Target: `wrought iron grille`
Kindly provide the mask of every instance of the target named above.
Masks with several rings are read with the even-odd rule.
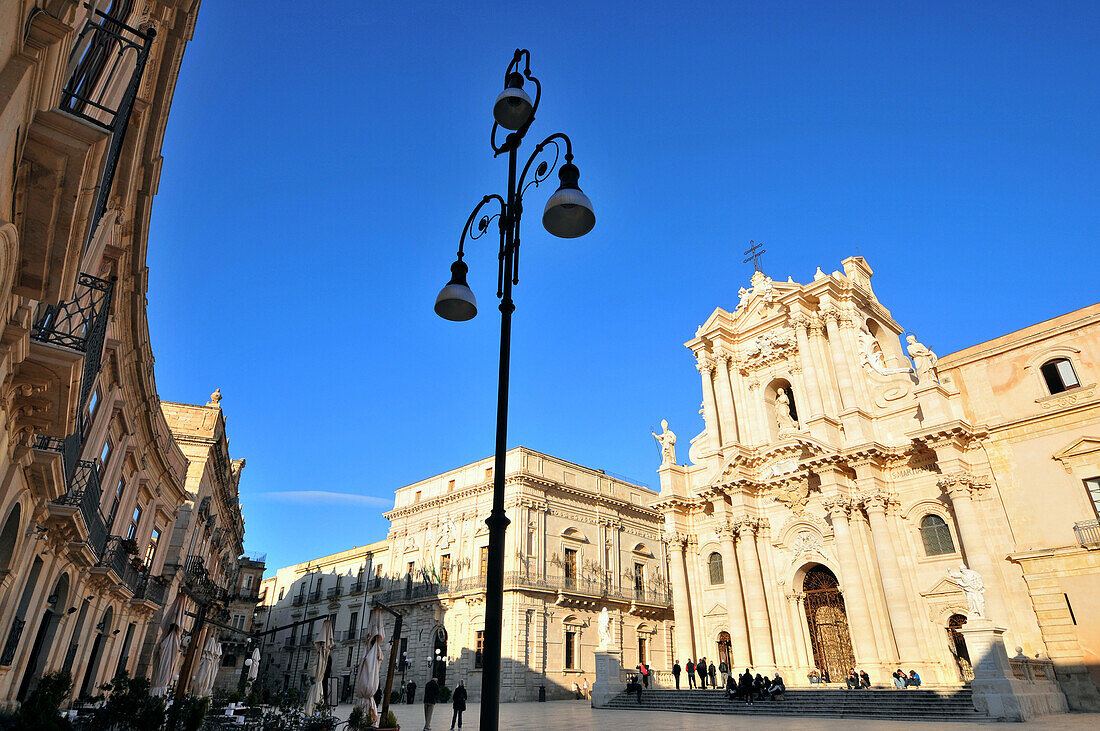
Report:
[[[142,575],[135,567],[129,553],[124,549],[123,544],[124,539],[120,536],[110,536],[107,549],[100,562],[100,566],[108,568],[118,576],[121,584],[130,588],[136,596]]]
[[[835,576],[826,568],[818,566],[808,571],[803,581],[803,590],[805,594],[805,608],[815,664],[818,668],[827,669],[831,678],[843,678],[855,664],[844,602]]]
[[[70,61],[73,71],[62,93],[60,108],[110,132],[111,138],[87,240],[91,240],[99,221],[105,212],[128,124],[155,33],[154,28],[142,31],[125,24],[121,19],[128,15],[130,7],[119,9],[113,8],[106,13],[98,10],[78,36]],[[113,98],[120,87],[125,88],[117,101]]]
[[[155,580],[147,573],[142,573],[139,578],[138,584],[134,596],[135,600],[145,599],[162,606],[165,604],[167,588],[162,582]]]
[[[0,666],[10,666],[13,662],[20,638],[26,623],[24,619],[16,617],[13,622],[1,656],[0,654]]]
[[[1089,521],[1083,521],[1075,523],[1074,529],[1079,545],[1088,547],[1100,545],[1100,520],[1093,520]]]

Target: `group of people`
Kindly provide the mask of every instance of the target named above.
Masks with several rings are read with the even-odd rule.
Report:
[[[590,687],[586,676],[582,676],[582,682],[578,684],[576,680],[572,684],[572,691],[576,700],[586,699],[590,697]]]
[[[757,673],[754,677],[748,668],[746,671],[737,678],[731,673],[726,680],[726,687],[727,695],[730,701],[741,700],[750,705],[756,700],[774,700],[782,698],[786,686],[779,672],[772,679]]]
[[[921,686],[921,680],[919,675],[915,670],[911,670],[908,675],[899,667],[892,675],[895,685],[898,689],[915,688]]]
[[[462,715],[465,710],[468,696],[464,681],[460,681],[450,696],[453,711],[450,729],[462,729]],[[430,731],[432,718],[435,706],[439,700],[441,685],[437,678],[433,677],[426,685],[424,689],[424,712],[425,720],[424,731]],[[412,703],[415,696],[416,685],[411,681],[406,687],[408,703]]]
[[[675,660],[672,669],[676,690],[680,689],[680,679],[682,671],[686,668],[689,688],[707,689],[709,679],[709,687],[718,688],[718,676],[721,675],[722,687],[726,685],[729,669],[725,662],[720,662],[717,667],[702,656],[697,662],[693,662],[689,657],[684,668]],[[696,674],[698,678],[698,685],[696,685]]]
[[[846,677],[845,683],[848,690],[857,689],[868,689],[872,686],[869,674],[864,670],[857,671],[852,667]]]

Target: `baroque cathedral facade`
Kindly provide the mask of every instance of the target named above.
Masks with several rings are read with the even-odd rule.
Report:
[[[911,334],[902,345],[903,329],[877,299],[871,285],[872,270],[862,257],[849,257],[840,272],[818,273],[808,284],[774,281],[757,269],[734,311],[716,309],[688,342],[702,380],[704,430],[691,441],[686,465],[675,460],[675,434],[661,433],[660,497],[655,501],[669,548],[676,658],[707,656],[766,673],[780,671],[790,684],[803,684],[811,667],[827,672],[836,683],[854,666],[883,683],[897,667],[917,670],[927,683],[960,684],[974,677],[963,629],[977,618],[1001,628],[1008,655],[1051,659],[1071,708],[1097,708],[1096,617],[1090,610],[1100,596],[1096,501],[1100,496],[1100,412],[1096,399],[1100,306],[1093,306],[939,359]]]

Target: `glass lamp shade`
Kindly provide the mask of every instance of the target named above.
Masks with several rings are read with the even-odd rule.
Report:
[[[467,285],[466,278],[468,267],[459,259],[451,265],[452,278],[440,292],[435,303],[434,310],[442,318],[452,321],[466,321],[472,319],[477,313],[476,299],[472,291]]]
[[[593,208],[590,200],[578,187],[579,172],[575,165],[565,163],[558,174],[562,184],[546,203],[543,216],[543,227],[552,235],[563,238],[575,238],[587,233],[594,227],[595,219]]]
[[[494,118],[501,127],[510,130],[518,130],[529,120],[533,112],[533,105],[531,99],[522,89],[523,77],[517,73],[511,73],[508,78],[505,88],[497,98],[494,104],[493,111]]]

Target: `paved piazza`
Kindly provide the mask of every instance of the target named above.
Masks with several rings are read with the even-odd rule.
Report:
[[[511,731],[541,730],[549,728],[602,728],[625,729],[652,728],[664,731],[697,731],[716,727],[729,728],[751,725],[755,729],[798,729],[808,731],[852,729],[906,729],[918,725],[930,728],[940,724],[923,724],[845,719],[795,719],[783,717],[767,718],[667,712],[599,710],[591,708],[587,703],[568,701],[508,703],[501,705],[500,726]],[[1071,731],[1100,728],[1100,714],[1073,713],[1052,715],[1026,724],[1026,728],[1050,731]],[[423,727],[423,705],[418,704],[392,706],[402,728],[416,731]],[[434,713],[432,729],[442,730],[449,729],[451,714],[450,704],[439,704]],[[479,703],[470,703],[464,717],[463,729],[478,729]],[[989,729],[990,723],[951,723],[953,729]],[[349,703],[338,707],[336,715],[345,720],[353,707]],[[1006,728],[1024,728],[1024,726],[1010,726]]]

